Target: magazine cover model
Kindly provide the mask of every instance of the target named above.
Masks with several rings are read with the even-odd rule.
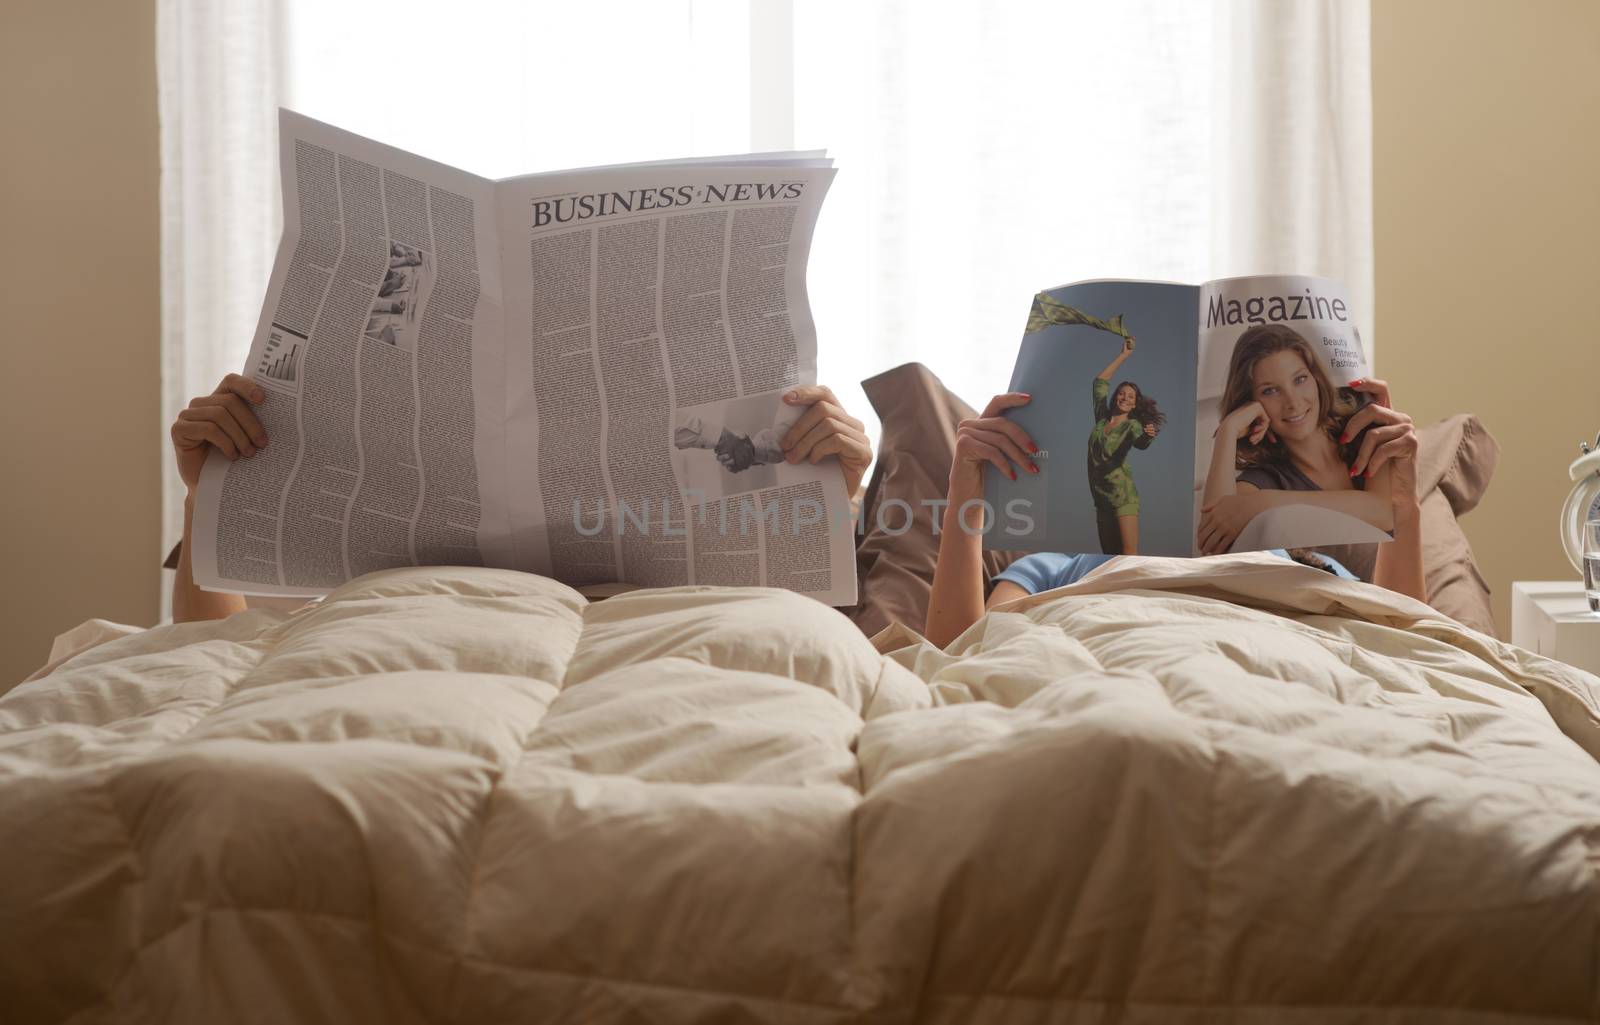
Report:
[[[988,475],[985,495],[990,507],[986,545],[996,549],[1178,556],[1389,540],[1392,514],[1384,491],[1349,473],[1362,436],[1343,440],[1344,424],[1367,398],[1346,386],[1369,375],[1367,360],[1344,287],[1334,280],[1302,276],[1259,276],[1211,281],[1198,286],[1138,281],[1091,281],[1067,285],[1035,295],[1009,388],[1033,396],[1030,404],[1007,412],[1039,445],[1038,474]]]

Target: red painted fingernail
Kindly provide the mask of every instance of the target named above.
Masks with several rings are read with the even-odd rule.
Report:
[[[1014,481],[1017,479],[1014,471],[1007,469],[1008,478]]]
[[[1034,443],[1030,441],[1027,446],[1027,451],[1031,454],[1036,454],[1039,450],[1038,446]]]
[[[1348,434],[1342,434],[1339,439],[1341,444],[1345,444],[1348,443],[1350,439]]]
[[[1036,474],[1040,472],[1038,467],[1034,463],[1030,461],[1027,465],[1030,472]]]
[[[1364,476],[1367,478],[1371,478],[1372,472],[1370,469],[1365,472]]]
[[[1359,471],[1354,467],[1352,467],[1349,472],[1349,476],[1353,478],[1359,475]]]

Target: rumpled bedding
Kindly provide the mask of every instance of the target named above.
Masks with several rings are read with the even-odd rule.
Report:
[[[355,580],[304,612],[249,611],[221,622],[159,627],[100,643],[0,697],[0,1019],[11,1023],[453,1022],[1592,1022],[1600,1016],[1600,679],[1464,629],[1412,600],[1265,556],[1113,562],[1075,586],[1017,601],[986,616],[944,651],[895,626],[870,641],[834,610],[786,591],[698,588],[639,591],[592,604],[561,583],[515,572],[462,568],[396,569]]]

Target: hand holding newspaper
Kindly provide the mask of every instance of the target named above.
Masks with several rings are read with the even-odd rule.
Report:
[[[272,443],[248,461],[211,456],[200,479],[192,538],[195,579],[202,588],[260,595],[318,595],[364,572],[401,565],[460,564],[515,568],[570,583],[770,585],[801,591],[836,606],[856,600],[849,503],[837,463],[787,465],[776,443],[802,410],[782,401],[786,390],[815,382],[816,342],[804,284],[813,226],[835,170],[822,152],[744,155],[563,171],[490,181],[283,110],[279,117],[285,231],[244,372],[272,395],[257,411]]]

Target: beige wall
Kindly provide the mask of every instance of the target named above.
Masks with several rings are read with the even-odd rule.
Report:
[[[52,3],[45,0],[8,0],[0,9],[0,194],[4,245],[0,245],[0,295],[4,295],[0,383],[0,475],[7,501],[0,505],[0,537],[4,538],[6,612],[0,619],[0,691],[45,661],[53,635],[94,616],[132,623],[152,623],[158,611],[160,423],[158,361],[159,303],[158,138],[155,78],[155,6],[153,2]]]
[[[1503,447],[1498,470],[1484,503],[1462,522],[1492,588],[1502,636],[1510,636],[1510,582],[1519,579],[1576,579],[1558,543],[1557,517],[1569,486],[1565,468],[1600,427],[1600,18],[1600,4],[1590,0],[1372,0],[1377,372],[1395,389],[1396,401],[1422,423],[1462,410],[1477,413]]]

